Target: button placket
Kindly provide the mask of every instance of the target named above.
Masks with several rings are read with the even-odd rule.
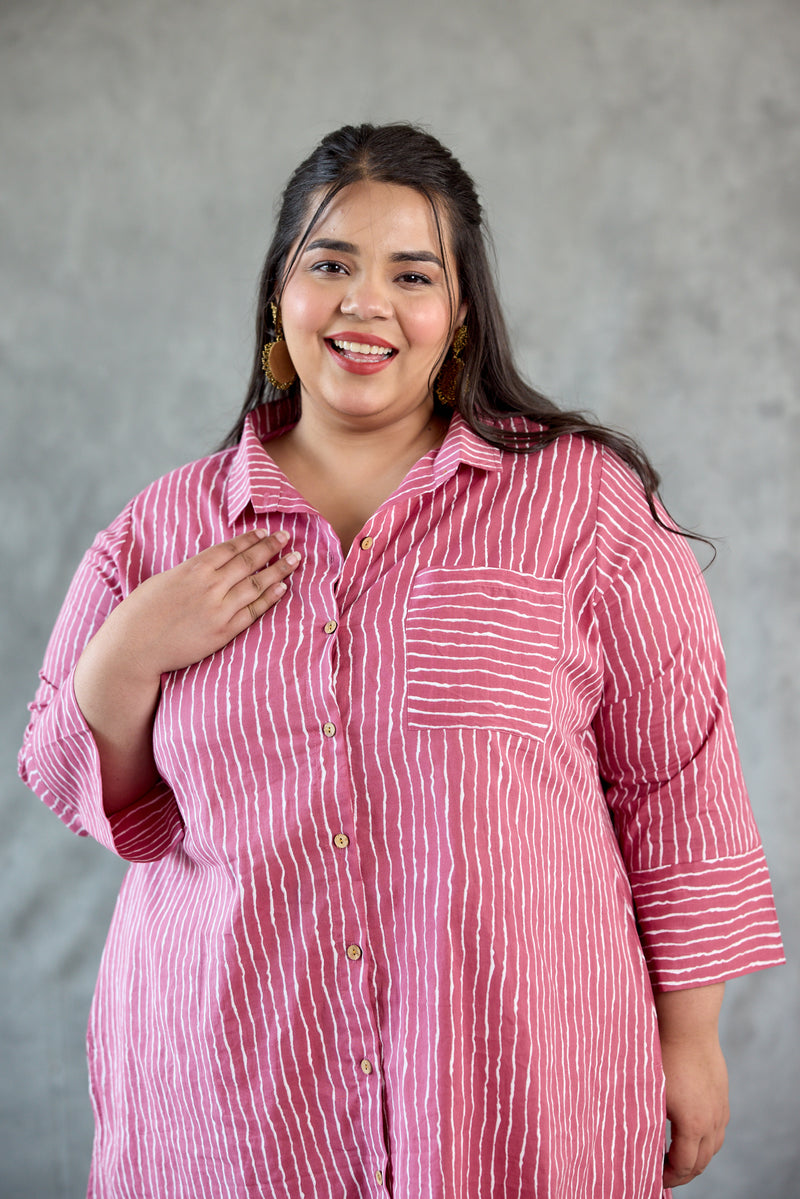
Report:
[[[380,1033],[370,985],[368,954],[362,947],[367,939],[367,917],[359,852],[344,852],[356,849],[354,838],[356,797],[351,792],[347,762],[347,746],[339,735],[343,730],[337,680],[339,669],[346,674],[353,668],[348,654],[349,636],[342,638],[344,611],[365,585],[367,572],[374,569],[374,560],[368,552],[374,545],[372,536],[356,543],[350,566],[352,577],[346,590],[318,596],[315,603],[316,647],[321,659],[323,688],[318,694],[318,724],[323,740],[318,743],[324,783],[329,785],[327,851],[333,858],[329,860],[344,891],[351,891],[354,908],[348,902],[339,933],[340,982],[346,1006],[342,1036],[350,1035],[350,1086],[359,1093],[362,1125],[373,1146],[365,1165],[367,1171],[365,1181],[373,1194],[386,1193],[383,1166],[387,1150],[382,1123],[383,1084],[380,1066]],[[356,1058],[360,1046],[363,1057]]]

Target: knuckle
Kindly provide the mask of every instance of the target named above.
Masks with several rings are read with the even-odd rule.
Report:
[[[206,566],[201,555],[197,555],[180,564],[175,570],[191,577],[203,576]]]

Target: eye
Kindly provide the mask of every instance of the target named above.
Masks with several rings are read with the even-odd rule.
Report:
[[[342,263],[332,260],[325,260],[312,264],[310,270],[315,273],[330,274],[347,274],[347,269]]]
[[[406,272],[398,277],[398,281],[414,285],[431,285],[431,279],[425,275],[419,272]]]

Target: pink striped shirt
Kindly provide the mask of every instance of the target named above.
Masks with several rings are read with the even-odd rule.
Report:
[[[146,489],[92,545],[76,575],[50,642],[21,757],[21,775],[66,824],[132,861],[111,926],[90,1020],[89,1057],[97,1131],[89,1194],[107,1199],[224,1199],[234,1197],[448,1199],[657,1199],[664,1146],[663,1084],[651,987],[681,988],[714,982],[783,961],[767,870],[740,773],[725,690],[723,659],[706,590],[685,540],[657,528],[637,482],[613,455],[574,437],[532,456],[501,452],[475,437],[457,414],[442,447],[422,458],[366,525],[345,557],[332,528],[294,490],[260,445],[283,410],[251,416],[240,446],[177,470]],[[165,677],[153,741],[163,783],[110,819],[103,814],[97,751],[74,697],[70,672],[85,643],[117,603],[144,579],[255,525],[288,530],[303,559],[282,602],[228,646],[197,665]]]

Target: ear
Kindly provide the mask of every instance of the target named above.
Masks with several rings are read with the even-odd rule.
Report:
[[[466,302],[462,302],[458,310],[456,325],[458,327],[464,324],[465,318],[468,310],[468,306]]]

